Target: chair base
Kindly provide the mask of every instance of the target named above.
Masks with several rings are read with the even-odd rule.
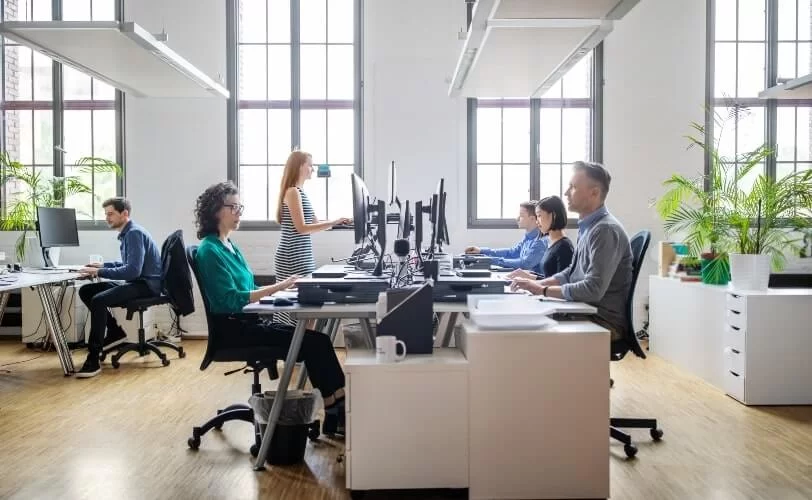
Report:
[[[186,354],[182,347],[174,344],[170,342],[154,339],[147,341],[143,324],[143,310],[138,310],[139,319],[138,338],[138,342],[126,342],[103,350],[99,358],[103,362],[107,355],[116,350],[116,354],[111,359],[112,366],[116,369],[120,366],[120,358],[125,354],[129,352],[135,351],[141,356],[146,356],[151,352],[158,356],[163,366],[168,366],[170,363],[166,356],[158,347],[162,347],[174,350],[178,353],[179,358],[184,358]]]
[[[610,418],[610,437],[623,443],[625,452],[628,458],[634,458],[637,452],[637,448],[633,443],[630,435],[620,430],[621,428],[628,429],[650,429],[650,435],[655,442],[661,440],[663,435],[663,431],[657,427],[657,423],[656,419],[622,418]]]

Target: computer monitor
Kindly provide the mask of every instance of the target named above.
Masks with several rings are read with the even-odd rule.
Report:
[[[48,249],[54,247],[78,247],[79,243],[78,230],[75,209],[71,208],[47,207],[37,207],[37,229],[43,254],[44,264],[47,267],[53,267],[53,263],[49,255]]]
[[[400,206],[400,201],[397,195],[397,171],[396,166],[394,161],[392,161],[388,173],[387,198],[387,203],[389,206],[396,205]]]
[[[354,239],[356,244],[362,244],[368,235],[369,227],[369,192],[363,180],[356,173],[351,173],[353,213]]]
[[[400,237],[407,240],[410,236],[412,231],[412,224],[413,224],[409,200],[406,200],[402,219],[400,222]]]
[[[436,192],[432,194],[430,212],[431,232],[430,247],[429,251],[433,256],[435,249],[441,252],[443,243],[450,243],[448,233],[446,213],[447,194],[444,189],[444,180],[442,177],[438,183]]]

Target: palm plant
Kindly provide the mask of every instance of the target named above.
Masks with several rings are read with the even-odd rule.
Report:
[[[695,122],[690,125],[699,136],[688,135],[689,147],[700,147],[710,157],[710,168],[707,174],[690,179],[680,175],[673,175],[663,183],[669,189],[656,203],[656,209],[664,221],[664,228],[668,234],[679,233],[685,235],[685,241],[692,255],[713,258],[708,270],[711,277],[708,281],[719,282],[720,275],[726,271],[725,265],[729,253],[755,253],[770,254],[775,269],[783,267],[786,251],[796,248],[798,237],[790,230],[808,226],[809,211],[812,207],[812,171],[798,172],[779,179],[772,179],[762,172],[748,189],[744,181],[753,169],[763,164],[774,152],[765,145],[731,158],[720,154],[719,147],[727,121],[737,121],[749,112],[746,108],[733,106],[728,117],[714,111],[714,123],[719,133],[714,141],[706,140],[707,134],[704,126]]]
[[[16,255],[19,261],[25,257],[25,242],[28,231],[36,230],[36,207],[55,207],[64,206],[65,200],[74,195],[83,194],[92,194],[92,188],[82,181],[81,176],[45,177],[42,172],[23,165],[9,156],[6,152],[0,152],[0,186],[3,196],[6,201],[0,221],[0,229],[10,231],[22,231],[15,245]],[[78,169],[79,174],[110,173],[120,174],[122,168],[114,162],[101,158],[85,157],[78,160],[75,165]]]

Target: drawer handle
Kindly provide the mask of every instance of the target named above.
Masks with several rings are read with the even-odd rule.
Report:
[[[737,373],[733,371],[730,371],[730,373],[736,377],[740,377],[741,376]]]
[[[740,351],[734,348],[731,348],[731,351],[736,354],[740,354]]]
[[[738,332],[739,330],[740,332],[740,328],[736,326],[732,325],[728,325],[730,328]]]
[[[733,313],[738,315],[742,313],[738,312],[740,311],[732,310],[733,309],[729,310]]]

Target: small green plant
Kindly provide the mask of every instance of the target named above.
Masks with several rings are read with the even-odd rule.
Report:
[[[79,176],[47,177],[40,171],[25,166],[10,157],[6,152],[0,152],[0,185],[5,202],[0,220],[0,229],[8,231],[22,231],[15,245],[17,259],[22,260],[25,256],[25,241],[27,233],[36,229],[36,207],[63,207],[66,199],[77,194],[92,194],[92,188],[82,181]],[[75,165],[78,169],[79,174],[110,173],[120,174],[122,168],[114,162],[101,158],[85,157],[78,160]]]

